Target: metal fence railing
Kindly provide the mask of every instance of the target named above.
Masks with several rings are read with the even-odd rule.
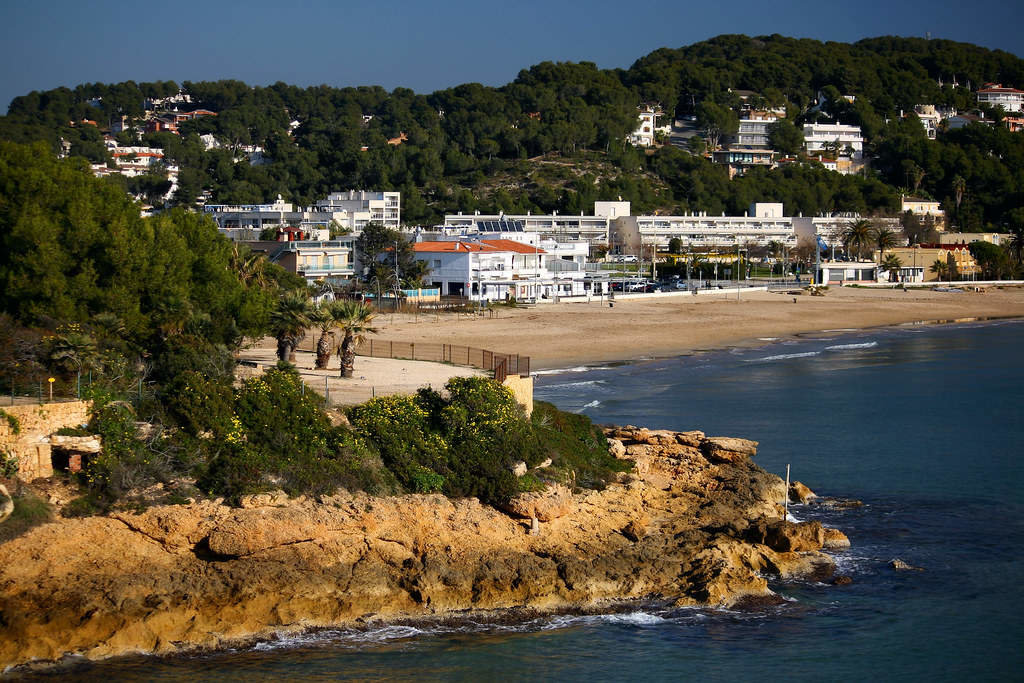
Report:
[[[367,339],[356,348],[357,355],[380,358],[392,358],[447,363],[478,368],[495,373],[495,378],[502,382],[507,375],[530,376],[530,360],[528,356],[499,353],[484,349],[466,346],[431,342],[404,342],[385,340]]]

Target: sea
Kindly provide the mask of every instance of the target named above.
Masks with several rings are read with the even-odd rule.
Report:
[[[603,423],[630,424],[748,438],[760,442],[756,462],[768,470],[803,482],[820,495],[861,500],[862,507],[842,510],[796,505],[789,512],[800,521],[816,519],[845,531],[853,547],[831,553],[849,586],[801,581],[771,583],[786,603],[754,610],[676,609],[636,602],[602,614],[404,624],[366,630],[331,630],[275,639],[243,649],[173,657],[138,656],[68,666],[39,676],[70,680],[443,680],[494,681],[717,680],[968,681],[1024,680],[1024,321],[1008,319],[909,325],[863,331],[833,330],[786,339],[764,338],[755,346],[633,362],[541,372],[536,377],[535,396]],[[894,571],[889,563],[897,557],[920,571]]]

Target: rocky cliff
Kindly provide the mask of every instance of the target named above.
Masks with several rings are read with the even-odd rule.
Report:
[[[467,500],[450,500],[436,494],[387,498],[342,494],[312,502],[271,495],[251,497],[240,509],[209,502],[51,523],[0,546],[0,667],[57,658],[70,652],[96,658],[131,652],[168,652],[187,647],[213,647],[235,640],[312,627],[443,614],[456,610],[519,607],[552,610],[598,605],[609,600],[658,597],[683,605],[732,605],[742,600],[772,598],[764,575],[829,574],[833,563],[820,550],[827,540],[842,537],[815,524],[797,525],[779,521],[784,482],[751,463],[756,442],[626,427],[608,430],[614,455],[635,461],[635,471],[606,489],[572,495],[563,489],[510,508],[548,521],[535,522]]]

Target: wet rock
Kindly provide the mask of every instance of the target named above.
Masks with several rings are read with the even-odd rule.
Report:
[[[761,542],[778,552],[818,551],[823,547],[825,538],[823,526],[817,521],[797,523],[780,520],[764,526],[763,538]]]
[[[831,581],[832,585],[837,586],[842,586],[849,585],[853,583],[852,577],[845,575],[841,575],[836,577]]]
[[[815,500],[816,504],[826,508],[840,510],[853,509],[858,508],[863,506],[863,502],[858,500],[852,499],[830,498],[822,498]]]
[[[913,566],[898,558],[895,558],[889,562],[889,567],[897,571],[924,571],[924,568]]]
[[[789,493],[789,500],[796,503],[805,504],[818,496],[815,493],[805,485],[798,481],[794,481],[790,484]]]
[[[828,528],[824,528],[824,538],[823,547],[826,549],[845,549],[851,546],[849,539],[844,533],[836,529]]]

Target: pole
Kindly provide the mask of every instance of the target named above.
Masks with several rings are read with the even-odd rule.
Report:
[[[790,520],[790,463],[785,463],[785,499],[783,503],[785,507],[785,515],[782,519],[787,521]]]
[[[329,404],[329,389],[328,376],[326,375],[324,376],[325,388],[325,398]]]

